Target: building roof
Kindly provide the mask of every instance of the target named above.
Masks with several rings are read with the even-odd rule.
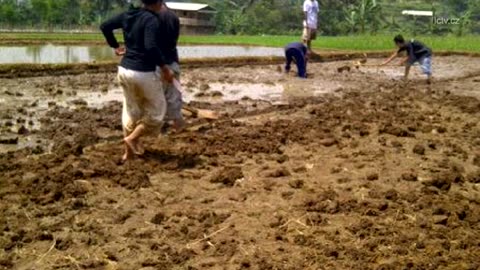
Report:
[[[432,17],[433,15],[433,11],[428,11],[410,10],[403,10],[402,13],[402,15],[406,15],[421,16],[425,16]]]
[[[166,2],[167,7],[170,9],[174,10],[191,11],[214,11],[216,10],[206,4],[193,3],[175,2]]]

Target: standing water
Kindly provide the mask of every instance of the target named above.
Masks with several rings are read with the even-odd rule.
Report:
[[[98,62],[112,60],[116,58],[112,49],[106,46],[73,46],[51,45],[36,45],[34,46],[0,46],[0,64],[31,63],[41,64],[52,63],[56,64],[77,63],[86,63],[96,61]],[[180,46],[178,49],[180,58],[216,58],[239,57],[258,57],[283,56],[283,49],[279,48],[259,47],[233,46]]]

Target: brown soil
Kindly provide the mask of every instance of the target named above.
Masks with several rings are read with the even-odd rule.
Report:
[[[189,120],[189,131],[146,140],[147,151],[145,156],[124,164],[120,164],[121,150],[120,103],[112,102],[101,108],[52,106],[43,114],[37,113],[42,125],[31,133],[48,143],[36,147],[0,154],[0,269],[346,269],[480,269],[480,192],[479,188],[480,102],[477,98],[460,95],[451,90],[452,84],[464,90],[474,87],[476,78],[452,78],[430,85],[417,83],[406,86],[399,82],[363,73],[337,75],[335,79],[344,81],[349,86],[335,93],[310,97],[290,97],[288,104],[274,105],[259,101],[220,103],[194,103],[198,107],[225,110],[225,115],[218,121]],[[187,78],[204,76],[215,82],[227,76],[229,81],[242,82],[275,66],[191,71]],[[111,75],[90,85],[82,75],[68,79],[75,89],[101,89]],[[17,80],[18,88],[36,82],[40,88],[52,88],[50,79]],[[333,67],[330,73],[317,73],[310,83],[320,83],[337,72]],[[30,108],[19,111],[2,111],[6,118],[31,113]],[[197,86],[203,82],[191,79]],[[14,82],[5,80],[4,85]]]

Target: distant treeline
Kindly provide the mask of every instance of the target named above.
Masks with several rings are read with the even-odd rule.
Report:
[[[319,27],[324,35],[369,34],[401,32],[415,34],[453,34],[460,35],[480,33],[480,0],[323,0],[319,0],[321,8]],[[138,5],[139,0],[0,0],[0,29],[94,29],[106,18],[121,11],[128,9],[130,5]],[[182,2],[198,2],[207,3],[218,10],[215,20],[217,24],[217,32],[225,34],[298,34],[301,30],[303,17],[302,8],[303,0],[194,0],[190,1],[176,0]],[[415,17],[402,15],[402,10],[419,10],[434,11],[435,19],[431,17]]]

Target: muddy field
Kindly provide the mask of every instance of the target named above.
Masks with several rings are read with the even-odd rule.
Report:
[[[309,66],[312,78],[304,81],[282,74],[277,65],[233,68],[186,69],[183,77],[186,99],[198,107],[218,110],[223,116],[217,122],[189,119],[189,131],[177,134],[170,132],[163,136],[146,140],[146,156],[121,165],[120,92],[111,73],[48,77],[0,79],[1,156],[0,163],[0,269],[293,269],[480,269],[480,73],[479,58],[443,57],[434,59],[437,78],[432,85],[424,84],[417,67],[409,84],[401,82],[402,69],[398,67],[354,69],[341,73],[336,70],[349,62],[317,63]]]

